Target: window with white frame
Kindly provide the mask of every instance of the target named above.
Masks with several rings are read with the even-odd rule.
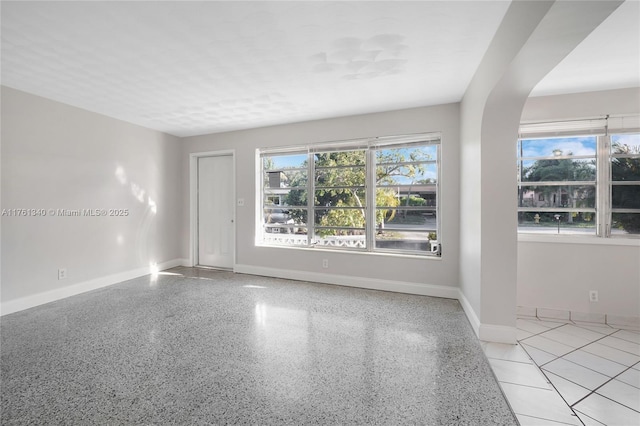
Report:
[[[607,237],[640,236],[640,121],[638,116],[622,116],[547,123],[530,123],[521,125],[518,147],[518,232],[557,234],[571,234]]]
[[[260,200],[259,222],[257,244],[300,247],[320,247],[332,249],[430,255],[439,255],[439,174],[440,136],[435,133],[407,136],[389,137],[292,147],[259,150]]]
[[[611,203],[610,217],[605,218],[609,225],[605,231],[609,235],[624,233],[631,234],[640,234],[640,133],[619,133],[610,135],[609,154],[609,160],[606,164],[610,167]]]

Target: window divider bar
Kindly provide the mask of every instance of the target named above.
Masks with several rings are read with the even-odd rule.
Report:
[[[410,161],[393,163],[378,163],[375,165],[384,167],[385,166],[399,166],[414,165],[433,164],[437,164],[437,160],[418,160],[414,161]]]
[[[611,181],[611,185],[616,186],[635,186],[640,185],[640,181]]]
[[[355,186],[317,186],[316,184],[315,189],[316,191],[321,190],[345,189],[354,189],[358,190],[366,188],[365,187],[365,185]]]
[[[395,206],[391,206],[377,205],[376,208],[378,210],[392,210],[401,211],[399,210],[414,211],[435,212],[438,206],[405,206],[401,205]]]
[[[523,161],[542,160],[574,160],[591,159],[595,160],[597,155],[595,152],[593,155],[562,155],[554,156],[556,155],[544,156],[536,156],[520,157],[519,159]]]
[[[315,212],[314,208],[315,202],[315,193],[314,188],[315,170],[314,153],[308,152],[307,166],[308,170],[307,183],[307,246],[313,246],[315,239]]]
[[[634,208],[612,208],[611,211],[613,213],[623,213],[640,214],[640,209]]]
[[[357,206],[325,206],[317,205],[313,207],[316,210],[364,210],[366,209],[366,205],[361,206],[363,207]]]
[[[533,181],[529,182],[525,181],[521,181],[519,184],[520,187],[525,187],[548,186],[595,186],[597,181]]]
[[[596,212],[596,208],[579,208],[557,207],[518,207],[517,211],[522,212],[559,213],[575,212],[577,213],[581,212],[594,213]]]
[[[369,149],[366,154],[367,155],[366,162],[367,165],[365,179],[365,192],[367,200],[367,206],[365,220],[366,235],[365,244],[367,251],[373,251],[375,248],[375,234],[377,230],[376,218],[377,214],[376,185],[376,172],[377,168],[376,161],[376,149]]]
[[[596,228],[599,233],[598,236],[606,238],[610,237],[610,233],[611,213],[610,209],[611,189],[611,175],[610,152],[610,136],[602,136],[597,138],[597,149],[598,153],[597,164],[597,180],[600,184],[596,186],[596,205],[597,213],[596,218],[598,226]]]

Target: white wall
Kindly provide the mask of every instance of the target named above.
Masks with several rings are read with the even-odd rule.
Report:
[[[640,313],[640,240],[621,242],[614,239],[604,241],[595,237],[555,236],[531,237],[521,235],[518,244],[517,302],[519,306],[567,310],[579,312],[639,317]],[[522,113],[522,121],[580,118],[614,114],[640,113],[640,88],[633,88],[589,93],[529,98]],[[598,290],[600,301],[596,303],[589,303],[588,290]]]
[[[514,183],[513,165],[495,168],[493,161],[513,157],[515,146],[507,128],[499,131],[500,142],[491,132],[500,128],[500,111],[514,112],[522,95],[520,76],[530,85],[533,76],[513,71],[539,55],[536,49],[555,42],[548,28],[564,30],[566,26],[547,22],[538,29],[538,39],[524,40],[534,47],[524,59],[510,43],[526,42],[509,37],[523,28],[507,21],[507,36],[503,39],[512,57],[503,57],[506,47],[499,44],[462,103],[332,119],[179,139],[174,137],[7,88],[2,88],[2,209],[32,208],[57,209],[129,209],[130,216],[123,218],[67,217],[2,217],[2,287],[0,298],[3,308],[13,302],[63,290],[75,285],[115,283],[124,273],[139,274],[155,261],[160,264],[189,257],[189,153],[233,149],[236,153],[236,192],[246,203],[237,210],[237,270],[421,293],[456,296],[459,285],[473,312],[482,323],[509,326],[513,316],[512,282],[508,282],[517,262],[517,305],[609,313],[637,316],[640,306],[640,247],[566,243],[553,245],[546,241],[514,241],[513,233],[499,234],[504,227],[496,218],[515,212],[515,198],[491,196],[496,188]],[[442,131],[442,241],[444,253],[441,259],[263,247],[255,247],[255,148],[433,131]],[[615,113],[639,112],[640,89],[528,99],[521,120],[572,118]],[[585,304],[586,291],[599,290],[602,303]],[[58,267],[68,268],[68,279],[56,280]],[[515,7],[547,8],[551,6],[522,2]],[[491,96],[491,121],[484,116],[487,102]],[[320,268],[322,257],[330,260],[330,270]],[[580,261],[579,272],[566,267]],[[155,201],[157,212],[153,214],[149,199]],[[510,148],[500,150],[503,137]],[[502,79],[500,90],[494,90],[498,79]],[[567,1],[557,7],[574,7]],[[541,275],[541,265],[549,271]]]
[[[530,97],[525,104],[522,114],[522,121],[535,121],[558,120],[597,117],[609,114],[629,114],[640,113],[640,88],[621,89],[551,96]]]
[[[506,342],[515,339],[515,292],[511,276],[515,277],[515,207],[509,199],[511,189],[507,187],[515,177],[515,163],[507,160],[515,157],[515,148],[506,144],[505,140],[513,140],[517,134],[517,126],[513,130],[512,113],[517,110],[520,92],[512,88],[512,93],[504,93],[500,102],[495,102],[492,93],[500,88],[505,75],[509,76],[510,66],[550,7],[551,3],[545,2],[526,4],[522,2],[510,6],[490,46],[464,95],[461,105],[461,258],[460,267],[461,291],[465,299],[465,309],[471,317],[476,316],[479,321],[473,326],[479,336],[481,324],[512,328],[512,337],[503,338]],[[503,121],[496,123],[486,121],[498,116]]]
[[[640,317],[640,246],[633,247],[618,245],[576,243],[574,237],[572,242],[552,241],[527,242],[519,240],[518,261],[518,282],[517,293],[518,305],[536,308],[546,308],[583,313],[591,313],[630,317]],[[599,291],[599,302],[595,303],[589,302],[589,290]]]
[[[238,207],[236,213],[236,270],[329,282],[420,292],[428,291],[428,285],[443,286],[449,296],[457,296],[458,276],[458,198],[459,184],[458,155],[458,104],[447,105],[323,120],[226,133],[193,137],[183,139],[183,190],[184,197],[183,230],[185,237],[182,246],[183,257],[189,256],[189,197],[188,178],[190,153],[235,149],[236,159],[236,196],[245,200],[245,207]],[[437,131],[442,132],[442,154],[441,207],[443,255],[441,259],[378,254],[360,254],[314,249],[292,249],[255,246],[255,170],[255,152],[257,148],[283,146],[360,138]],[[321,269],[321,258],[329,259],[330,269]]]
[[[1,297],[3,313],[71,294],[88,288],[111,283],[107,277],[122,278],[133,272],[148,272],[150,263],[161,263],[180,258],[181,179],[178,138],[8,88],[2,86],[2,209],[129,209],[127,217],[53,217],[50,213],[45,217],[2,217],[2,284]],[[68,278],[58,281],[57,271],[60,267],[67,268]],[[150,201],[157,206],[154,214]]]
[[[461,102],[461,172],[461,251],[460,274],[464,306],[470,318],[478,317],[478,324],[473,324],[480,338],[485,340],[515,343],[517,258],[517,207],[514,193],[516,181],[515,144],[520,116],[528,95],[538,82],[619,6],[622,2],[512,2]]]

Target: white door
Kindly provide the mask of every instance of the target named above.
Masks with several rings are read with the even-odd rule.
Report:
[[[202,266],[233,269],[235,244],[234,221],[233,213],[234,209],[234,196],[233,155],[225,155],[221,156],[198,157],[198,264]]]

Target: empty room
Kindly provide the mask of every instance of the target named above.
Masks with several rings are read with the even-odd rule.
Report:
[[[640,425],[640,2],[635,0],[569,1],[1,1],[0,234],[0,424],[219,424]]]

